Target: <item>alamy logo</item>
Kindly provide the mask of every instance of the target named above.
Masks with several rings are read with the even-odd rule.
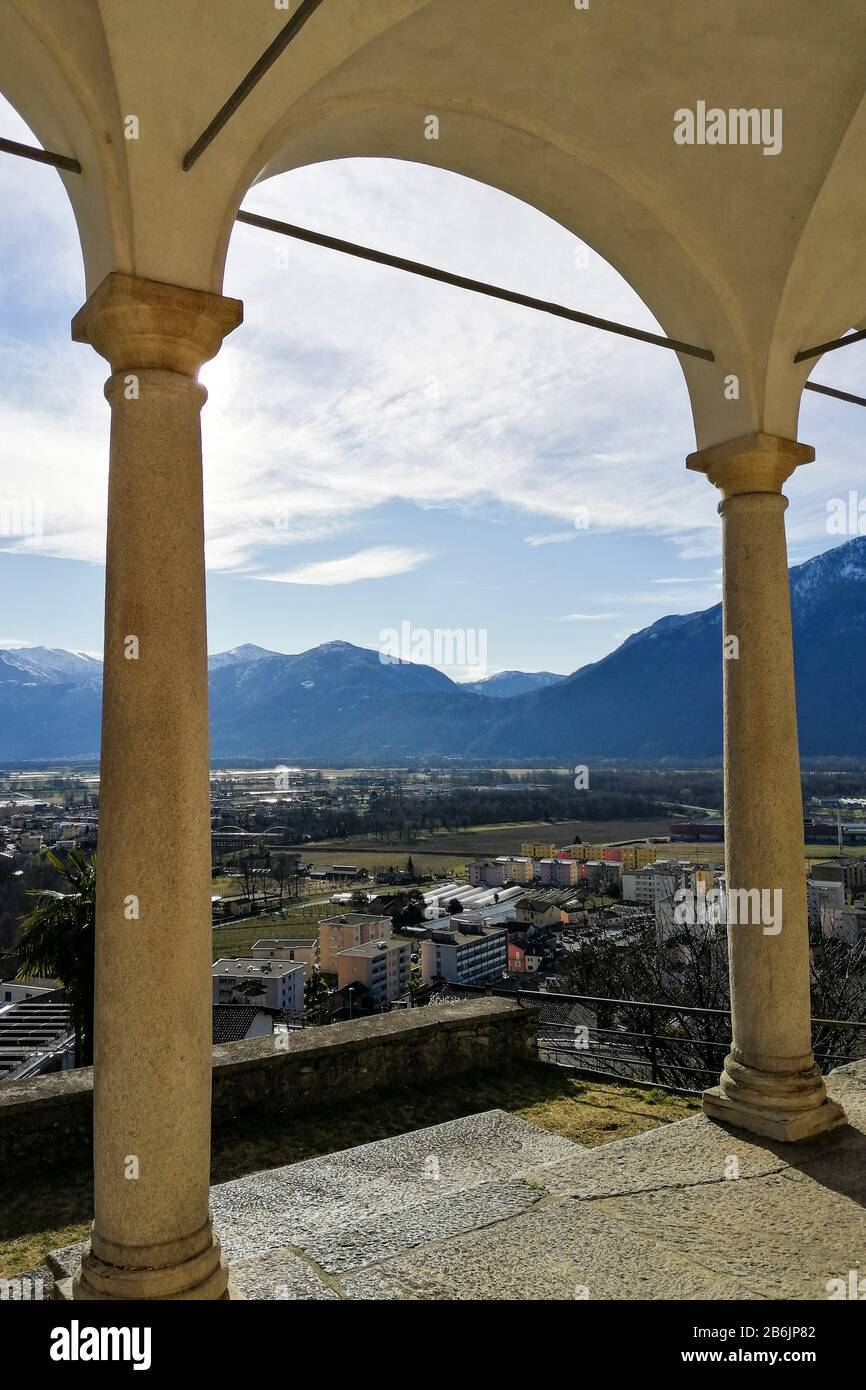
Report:
[[[481,677],[487,672],[487,629],[439,629],[413,628],[409,620],[404,620],[398,628],[383,629],[379,634],[379,655],[381,664],[395,664],[399,662],[411,662],[434,666],[453,675],[472,674]]]
[[[151,1367],[151,1346],[152,1330],[148,1327],[82,1327],[77,1319],[73,1319],[68,1327],[63,1326],[54,1328],[51,1333],[50,1358],[54,1361],[80,1361],[84,1362],[121,1361],[132,1362],[134,1371],[147,1370]]]
[[[866,1300],[866,1278],[858,1278],[859,1270],[849,1270],[847,1280],[840,1277],[829,1279],[825,1286],[830,1300]]]
[[[760,145],[765,156],[780,154],[782,147],[782,108],[776,108],[708,108],[705,101],[699,99],[694,112],[689,108],[681,108],[674,112],[674,141],[679,145]]]
[[[24,1276],[6,1279],[0,1279],[0,1301],[40,1301],[44,1299],[45,1295],[43,1278],[38,1276],[34,1278]]]
[[[676,925],[688,926],[717,924],[762,926],[764,936],[778,935],[782,928],[782,889],[725,889],[721,887],[707,889],[700,880],[696,890],[684,887],[675,891],[673,920]]]
[[[44,534],[43,506],[41,500],[27,495],[8,498],[0,498],[0,537],[9,538],[32,538],[41,539]]]

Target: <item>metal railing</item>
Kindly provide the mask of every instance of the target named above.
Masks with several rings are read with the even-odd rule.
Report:
[[[678,1091],[697,1093],[717,1080],[730,1047],[730,1010],[682,1006],[594,996],[581,996],[491,987],[490,994],[516,999],[523,1006],[538,1009],[538,1051],[540,1060],[612,1081],[630,1080]],[[813,1037],[829,1034],[838,1051],[817,1050],[814,1055],[823,1073],[835,1066],[866,1056],[866,1021],[813,1018]]]

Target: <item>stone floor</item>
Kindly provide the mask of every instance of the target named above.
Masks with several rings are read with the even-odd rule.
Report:
[[[846,1108],[849,1124],[825,1137],[797,1145],[778,1145],[734,1133],[701,1115],[595,1149],[586,1149],[498,1110],[222,1184],[211,1191],[214,1215],[238,1294],[251,1299],[330,1300],[827,1299],[827,1282],[866,1268],[866,1062],[833,1072],[827,1088]],[[72,1272],[81,1247],[70,1247],[48,1257],[57,1278]]]

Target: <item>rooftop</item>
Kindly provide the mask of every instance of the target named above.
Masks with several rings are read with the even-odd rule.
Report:
[[[339,951],[337,956],[372,957],[391,951],[408,950],[410,942],[400,937],[391,937],[378,941],[373,941]]]
[[[248,958],[238,958],[236,959],[221,959],[213,963],[212,970],[213,975],[264,977],[278,977],[304,969],[303,963],[290,960],[272,959],[265,960]]]
[[[260,949],[305,949],[314,948],[317,944],[317,936],[257,940],[253,945],[253,950]]]
[[[381,915],[349,912],[340,914],[329,918],[321,919],[320,925],[331,926],[377,924],[386,924],[390,927],[392,918]]]
[[[70,1008],[66,1003],[41,1002],[48,997],[44,994],[37,999],[18,1002],[0,1011],[0,1083],[24,1078],[60,1066],[62,1057],[71,1049],[73,1036]]]

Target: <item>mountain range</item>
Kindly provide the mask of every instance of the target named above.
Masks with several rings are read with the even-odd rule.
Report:
[[[721,752],[721,605],[700,612],[665,617],[632,636],[606,657],[567,676],[512,671],[460,685],[432,666],[380,658],[378,652],[336,640],[292,656],[246,644],[208,658],[212,759],[298,759],[376,764],[432,759],[552,759],[581,762],[596,758],[718,757]],[[866,756],[866,538],[858,536],[790,570],[801,753],[805,756]],[[87,654],[32,647],[0,650],[0,760],[89,760],[98,755],[102,663]]]

